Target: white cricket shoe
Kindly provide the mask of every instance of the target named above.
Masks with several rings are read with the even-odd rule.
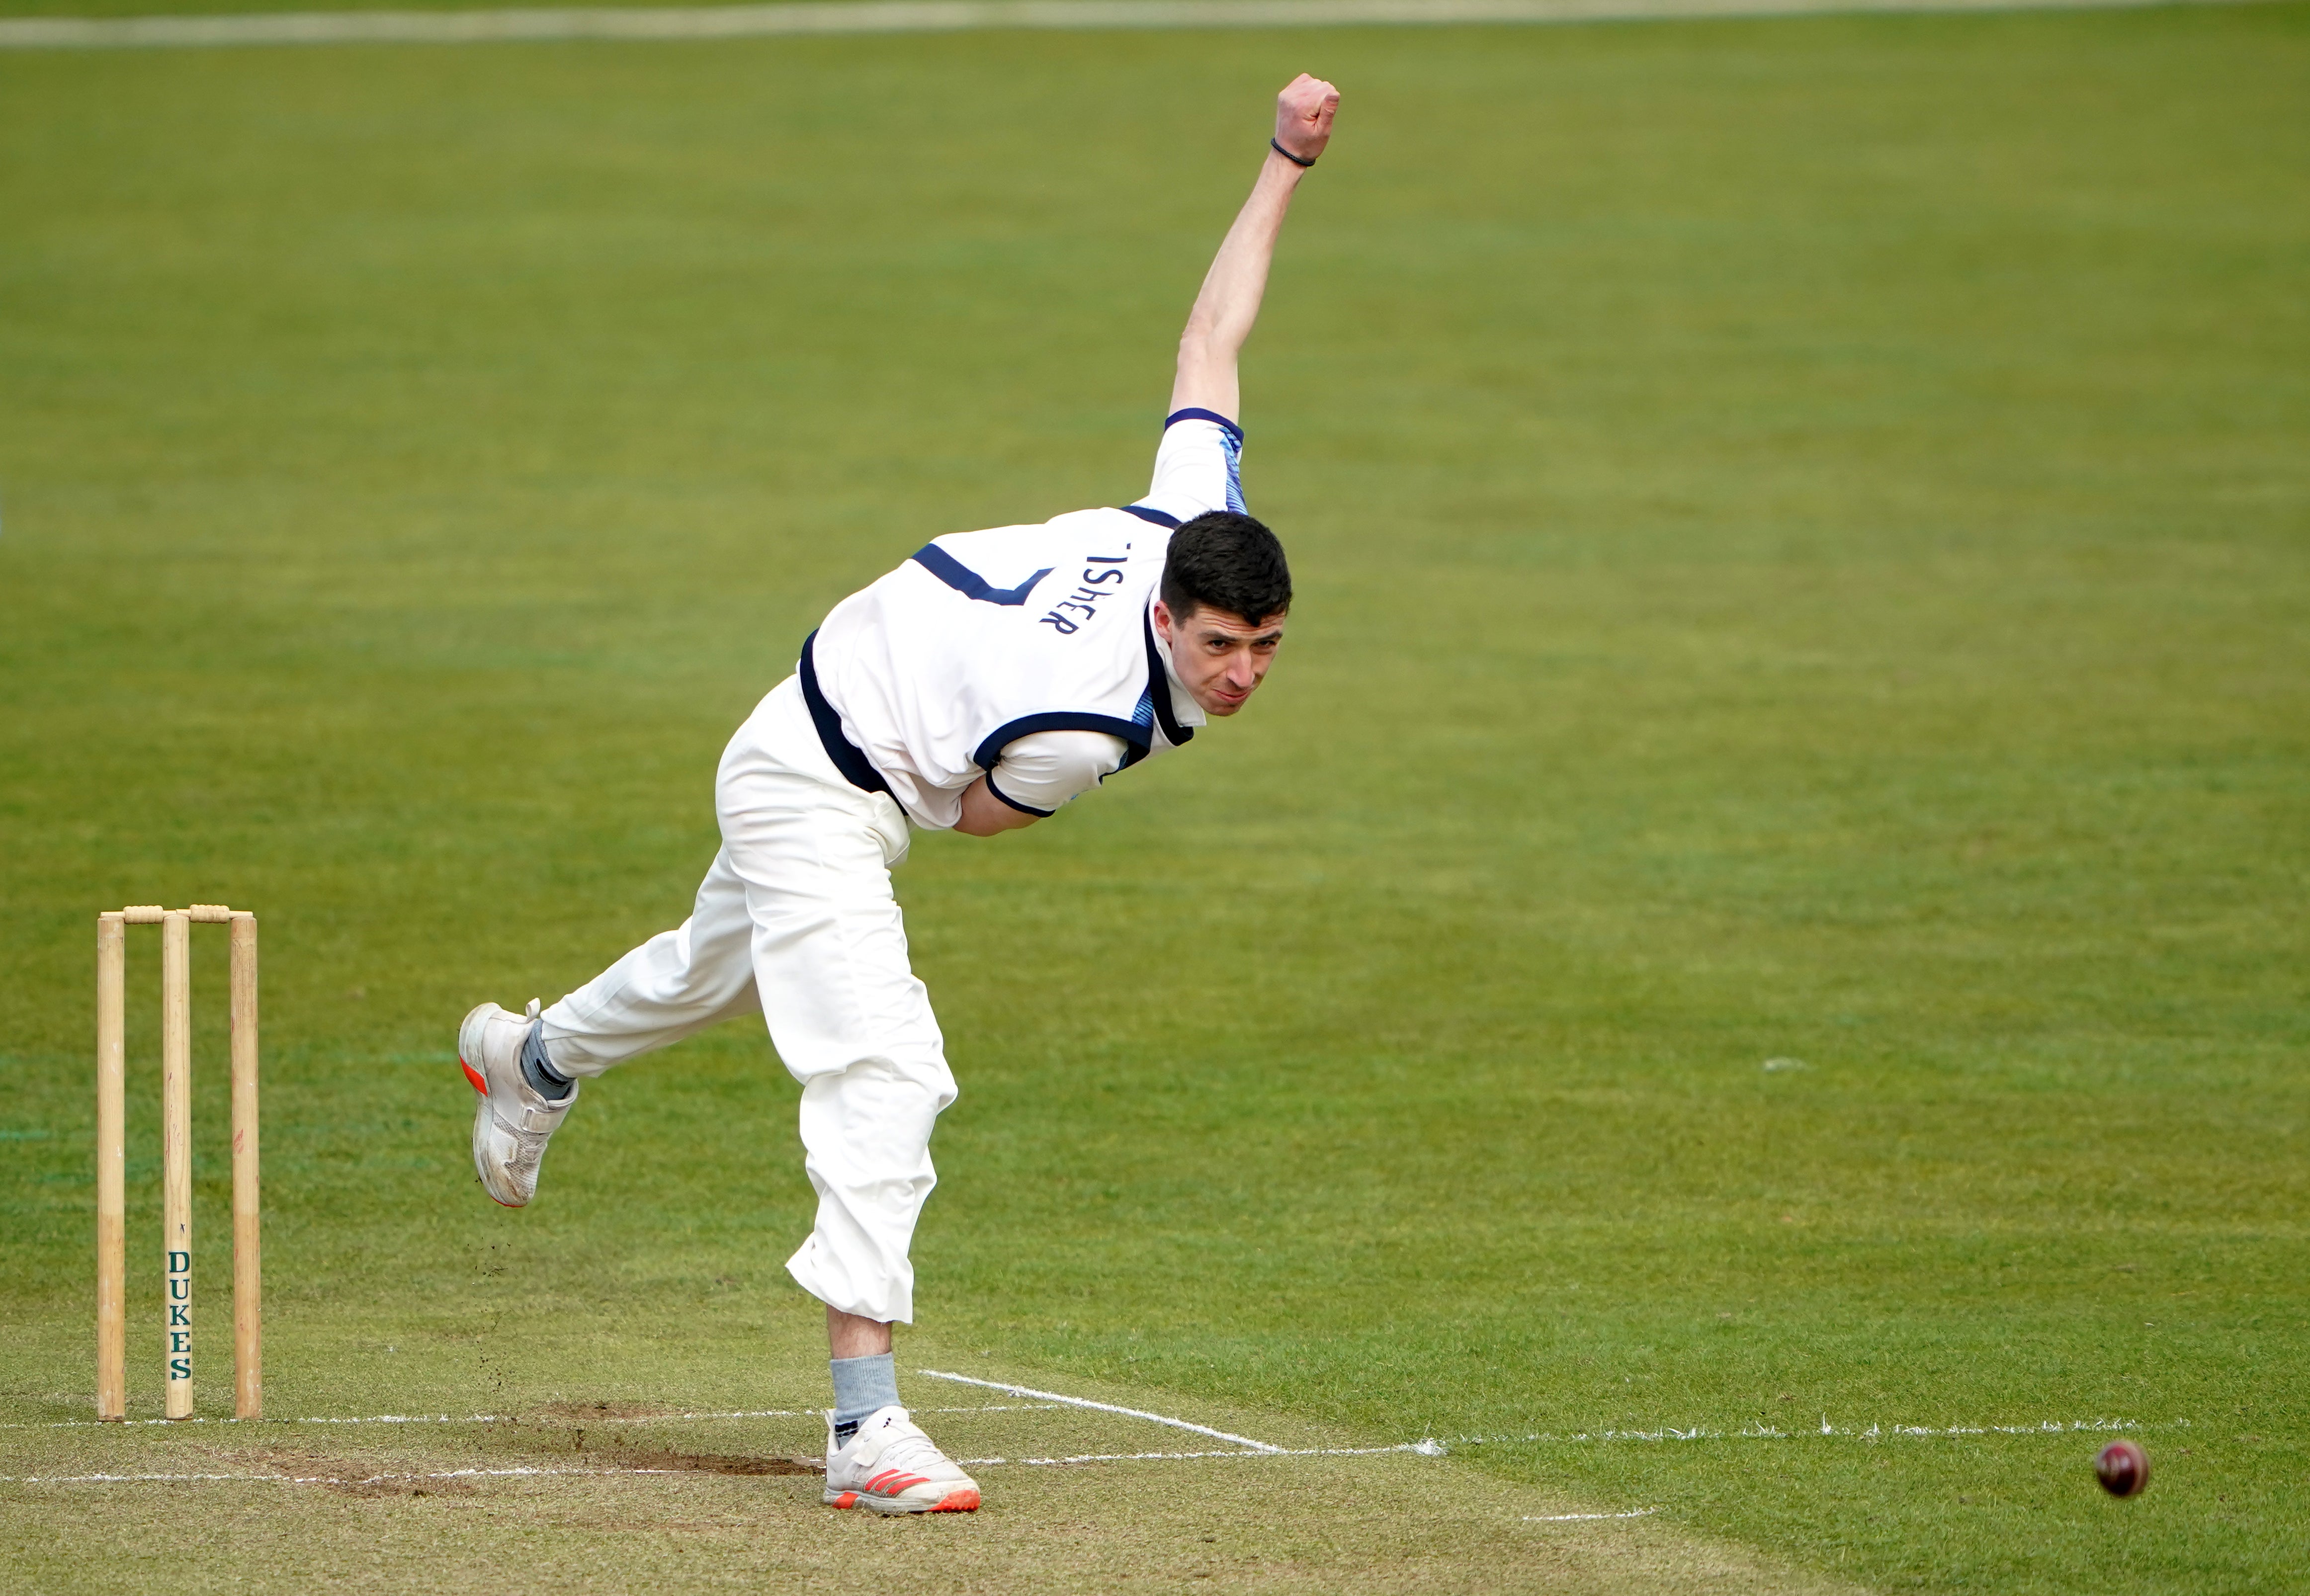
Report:
[[[525,1015],[516,1015],[491,1002],[472,1009],[460,1025],[458,1059],[468,1080],[481,1096],[473,1129],[472,1148],[476,1172],[491,1199],[507,1207],[524,1207],[534,1198],[546,1142],[575,1103],[578,1087],[574,1081],[567,1097],[546,1099],[527,1082],[519,1063],[524,1043],[541,1010],[538,1001],[531,1001]]]
[[[868,1417],[847,1444],[838,1448],[834,1444],[832,1413],[828,1414],[829,1434],[825,1504],[838,1508],[864,1507],[883,1514],[976,1511],[982,1503],[977,1484],[911,1422],[906,1409],[889,1405]]]

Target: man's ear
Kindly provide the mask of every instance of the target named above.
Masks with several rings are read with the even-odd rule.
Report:
[[[1173,642],[1173,619],[1167,604],[1159,597],[1154,603],[1152,613],[1155,631],[1159,638],[1168,646]]]

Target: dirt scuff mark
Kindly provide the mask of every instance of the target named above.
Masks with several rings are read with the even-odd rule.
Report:
[[[680,1417],[680,1410],[660,1405],[629,1402],[584,1402],[564,1401],[544,1404],[537,1410],[543,1415],[557,1418],[580,1420],[632,1420]]]
[[[284,1479],[320,1485],[337,1494],[362,1497],[421,1497],[472,1495],[475,1488],[472,1480],[449,1474],[419,1470],[381,1470],[375,1462],[362,1463],[290,1449],[274,1448],[248,1456],[246,1461],[257,1467],[276,1470]]]
[[[751,1477],[769,1476],[812,1476],[823,1473],[825,1468],[821,1460],[795,1457],[701,1454],[677,1452],[621,1448],[610,1454],[621,1467]]]

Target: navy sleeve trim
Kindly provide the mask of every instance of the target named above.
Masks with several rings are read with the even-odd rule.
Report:
[[[971,599],[1003,606],[1023,606],[1035,586],[1055,568],[1044,568],[1016,587],[996,590],[983,577],[968,568],[934,543],[930,543],[909,557],[947,585]]]
[[[888,782],[842,731],[839,716],[821,692],[814,667],[813,652],[815,630],[805,639],[801,650],[798,669],[805,700],[824,750],[845,778],[855,786],[868,792],[891,793]]]
[[[1056,811],[1033,807],[1013,799],[1003,792],[995,785],[991,769],[984,779],[987,789],[993,795],[1005,804],[1018,811],[1040,818],[1048,818]]]
[[[1155,639],[1151,613],[1142,616],[1150,673],[1148,696],[1163,734],[1173,746],[1185,745],[1194,734],[1194,728],[1182,725],[1176,718],[1171,701],[1170,680]]]
[[[1007,723],[985,738],[973,755],[973,762],[984,770],[993,771],[1009,743],[1036,733],[1057,730],[1085,730],[1103,733],[1121,739],[1127,744],[1126,766],[1145,754],[1149,741],[1149,728],[1119,718],[1086,712],[1063,711],[1032,715]]]
[[[1175,529],[1183,525],[1178,518],[1160,510],[1143,505],[1131,505],[1119,507],[1125,513],[1162,527]]]
[[[1243,429],[1234,421],[1213,411],[1198,407],[1189,407],[1175,412],[1166,418],[1164,425],[1166,429],[1183,420],[1206,420],[1219,425],[1239,445],[1244,438]]]

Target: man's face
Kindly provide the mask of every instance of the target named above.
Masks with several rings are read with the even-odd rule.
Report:
[[[1196,703],[1210,716],[1235,715],[1264,679],[1282,636],[1285,619],[1281,613],[1255,625],[1229,613],[1201,605],[1182,619],[1176,618],[1159,599],[1152,611],[1157,631],[1169,647],[1175,673]]]

